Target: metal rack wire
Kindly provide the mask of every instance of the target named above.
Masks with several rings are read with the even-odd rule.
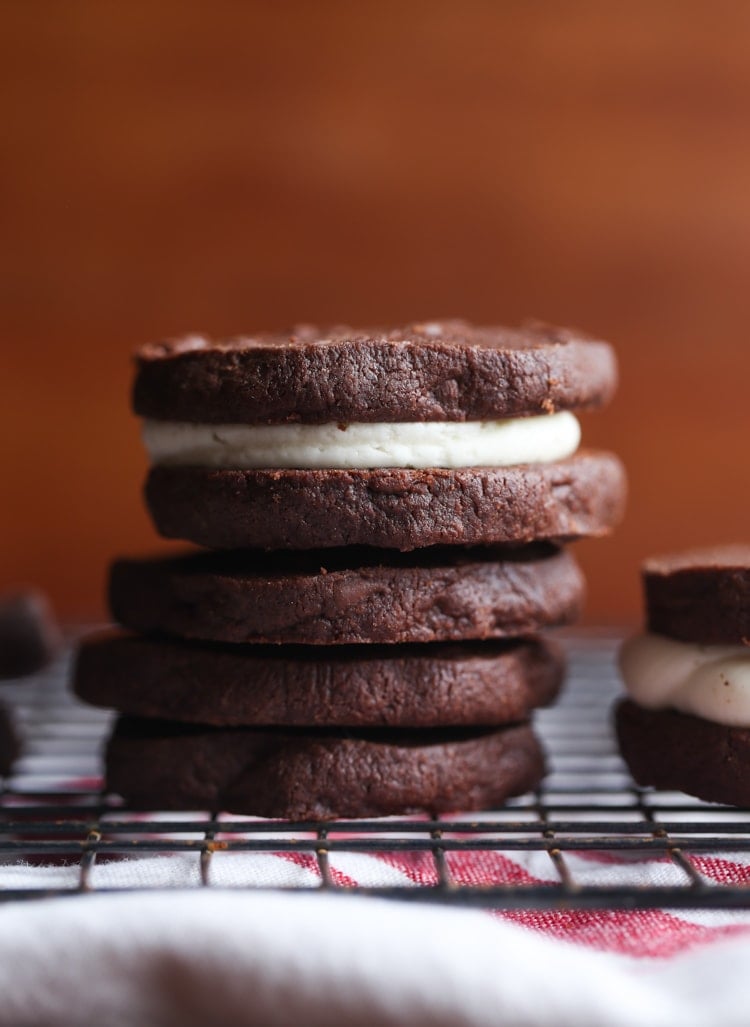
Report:
[[[273,822],[209,811],[148,815],[130,812],[102,794],[99,752],[111,715],[79,704],[67,693],[67,659],[37,678],[2,686],[0,697],[12,707],[25,737],[25,749],[0,797],[0,900],[128,889],[201,887],[274,888],[357,892],[412,901],[428,900],[501,909],[750,909],[750,888],[740,880],[720,880],[703,873],[701,860],[750,862],[750,812],[705,804],[680,794],[643,791],[632,783],[613,744],[609,717],[619,687],[614,668],[615,638],[581,634],[568,639],[571,673],[565,694],[557,705],[538,714],[537,723],[549,755],[551,772],[537,793],[513,801],[503,810],[482,815],[317,823]]]

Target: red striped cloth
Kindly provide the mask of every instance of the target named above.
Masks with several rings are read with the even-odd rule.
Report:
[[[694,948],[750,932],[750,912],[713,910],[671,912],[664,910],[558,910],[551,895],[549,910],[489,910],[489,915],[551,938],[601,952],[647,959],[668,959]],[[224,852],[219,848],[211,857],[210,883],[221,888],[319,888],[322,874],[316,856],[310,851],[254,853]],[[558,886],[559,875],[546,850],[499,851],[446,851],[445,862],[450,879],[456,886]],[[430,851],[384,851],[353,852],[331,851],[329,858],[331,881],[340,888],[429,886],[439,884],[437,867]],[[603,887],[678,886],[687,884],[685,871],[667,857],[638,858],[632,854],[605,850],[567,851],[563,858],[577,885]],[[91,874],[91,887],[151,889],[201,886],[199,854],[147,854],[134,859],[131,852],[100,856]],[[0,868],[0,887],[76,887],[79,867],[66,865],[49,866],[40,858]],[[750,853],[725,853],[689,855],[690,863],[707,885],[750,885]],[[153,821],[154,833],[140,831],[130,837],[139,841],[184,838],[184,834],[161,834],[159,822],[184,818],[184,814],[128,814],[127,818],[141,824]],[[100,779],[67,780],[66,792],[99,791]],[[237,840],[244,818],[222,817],[233,830],[216,834],[216,841]],[[351,839],[356,833],[336,834],[336,824],[331,824],[329,837]],[[121,821],[122,815],[114,810],[110,816]],[[128,841],[128,835],[118,832],[117,839]],[[388,834],[384,846],[396,836]]]

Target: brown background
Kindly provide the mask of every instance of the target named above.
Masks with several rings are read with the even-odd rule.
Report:
[[[743,538],[750,501],[750,476],[746,469],[750,221],[750,3],[675,3],[401,2],[39,2],[8,0],[1,9],[0,325],[0,587],[31,580],[46,586],[65,616],[100,615],[103,574],[109,555],[157,546],[138,497],[145,466],[128,406],[129,353],[140,342],[189,330],[231,333],[309,320],[381,323],[446,315],[513,324],[529,316],[580,326],[617,344],[623,385],[612,410],[586,420],[586,440],[621,452],[633,483],[628,520],[614,540],[580,546],[591,583],[590,621],[638,617],[637,564],[646,553],[694,542]]]

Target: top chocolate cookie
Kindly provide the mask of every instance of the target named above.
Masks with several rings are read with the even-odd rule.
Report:
[[[643,578],[649,631],[682,641],[705,645],[722,644],[750,644],[750,545],[736,545],[694,550],[648,559],[643,566]]]
[[[134,390],[135,413],[150,419],[215,424],[253,424],[493,420],[596,407],[609,401],[617,385],[616,359],[610,346],[569,330],[537,325],[519,328],[475,327],[460,321],[442,321],[381,330],[301,326],[287,334],[263,334],[220,342],[197,337],[144,346],[137,355],[138,370]]]

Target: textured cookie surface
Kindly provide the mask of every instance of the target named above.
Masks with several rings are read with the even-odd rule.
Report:
[[[544,759],[538,742],[528,724],[494,731],[378,732],[328,732],[190,728],[164,722],[124,718],[118,722],[106,751],[107,790],[121,794],[131,807],[147,808],[224,810],[272,818],[321,819],[369,817],[410,813],[489,809],[536,786],[544,773]]]
[[[671,710],[650,711],[626,699],[617,706],[616,727],[621,752],[635,780],[641,785],[670,790],[679,790],[708,801],[740,806],[750,806],[750,730],[725,726]]]
[[[563,329],[542,326],[518,329],[474,327],[458,320],[376,330],[299,328],[292,333],[213,342],[197,337],[145,347],[139,352],[133,403],[137,414],[153,419],[210,423],[363,422],[394,421],[484,420],[598,406],[609,400],[616,386],[617,368],[610,346]]]
[[[563,667],[561,651],[540,640],[501,643],[407,646],[304,647],[300,646],[210,646],[131,636],[105,636],[84,641],[78,656],[74,681],[75,692],[86,701],[132,715],[221,726],[240,725],[431,727],[443,725],[498,725],[526,720],[534,707],[550,703],[560,689]]]
[[[740,545],[697,550],[650,559],[643,564],[643,577],[649,630],[682,641],[703,644],[750,644],[750,547]]]
[[[516,637],[536,633],[540,628],[573,622],[580,612],[584,589],[582,574],[570,553],[539,545],[514,551],[438,549],[422,555],[354,549],[320,552],[198,554],[176,559],[120,560],[112,566],[109,599],[114,620],[133,631],[162,633],[213,642],[326,644],[427,642]]]
[[[477,545],[545,540],[559,542],[608,533],[622,517],[626,487],[622,464],[611,454],[583,451],[568,460],[520,467],[447,470],[216,470],[188,467],[153,467],[147,480],[146,499],[158,531],[166,537],[183,539],[216,549],[255,547],[271,549],[303,549],[363,545],[409,550],[434,545]]]

